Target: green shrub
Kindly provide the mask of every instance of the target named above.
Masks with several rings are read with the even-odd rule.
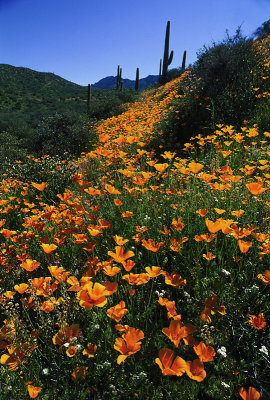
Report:
[[[33,138],[33,150],[36,152],[40,152],[44,154],[57,155],[61,156],[64,153],[68,153],[74,155],[78,155],[86,149],[91,139],[89,136],[88,130],[86,125],[87,121],[86,117],[73,113],[62,113],[64,114],[55,113],[54,115],[41,119],[35,131],[35,135]]]
[[[260,103],[256,108],[255,113],[255,117],[254,122],[257,123],[259,129],[263,132],[269,132],[270,130],[270,101],[269,99],[263,103]]]
[[[256,94],[256,87],[265,88],[267,80],[263,76],[265,68],[265,54],[253,40],[242,35],[239,27],[234,36],[230,37],[227,32],[227,37],[219,43],[214,43],[210,46],[204,46],[198,53],[198,58],[192,67],[185,71],[179,85],[178,94],[172,104],[171,111],[166,119],[162,122],[160,127],[165,134],[164,149],[176,149],[181,146],[193,136],[199,134],[203,135],[213,133],[217,124],[223,124],[234,125],[237,129],[242,126],[244,120],[257,121],[262,129],[269,129],[268,110],[268,106],[258,106],[261,102]]]
[[[25,161],[26,159],[27,151],[24,144],[24,141],[11,134],[11,133],[6,131],[0,133],[0,174],[6,173],[9,169],[14,169],[14,164],[16,160],[21,161]]]

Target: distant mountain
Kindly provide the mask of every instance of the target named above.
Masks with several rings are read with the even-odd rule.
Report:
[[[94,88],[106,90],[104,89],[112,89],[116,87],[116,76],[109,76],[100,80],[96,83],[92,85],[90,85]],[[155,84],[158,80],[158,75],[148,75],[148,76],[139,80],[139,91],[145,90],[146,88]],[[135,87],[135,80],[126,79],[122,79],[123,83],[123,88],[127,88],[134,89]]]

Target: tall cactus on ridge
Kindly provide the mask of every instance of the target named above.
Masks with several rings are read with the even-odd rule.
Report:
[[[91,92],[91,86],[92,85],[88,84],[88,92],[87,105],[88,113],[90,109]]]
[[[185,70],[186,60],[186,49],[183,54],[182,67],[181,68],[183,72]]]
[[[163,66],[161,80],[160,84],[165,84],[167,79],[167,75],[168,67],[171,63],[173,58],[173,51],[170,52],[170,57],[169,54],[169,45],[170,27],[170,21],[167,22],[165,41],[164,50],[163,62]]]
[[[116,89],[122,88],[123,82],[121,81],[122,77],[122,67],[121,69],[119,65],[118,64],[117,72],[116,87]]]
[[[159,83],[161,83],[161,79],[162,69],[162,59],[160,59],[159,74],[159,80],[158,78]]]
[[[135,91],[138,91],[139,89],[139,68],[136,69],[136,74],[135,87]]]

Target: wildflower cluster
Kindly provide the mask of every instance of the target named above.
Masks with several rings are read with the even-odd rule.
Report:
[[[185,145],[183,158],[174,152],[164,151],[159,158],[151,148],[151,141],[162,136],[158,122],[166,120],[173,99],[182,83],[189,78],[187,73],[159,89],[146,92],[122,114],[100,122],[95,128],[99,139],[94,149],[65,167],[69,174],[75,164],[77,169],[68,186],[53,197],[52,191],[53,182],[44,171],[41,179],[28,181],[11,175],[3,177],[0,188],[0,234],[2,238],[0,252],[0,285],[1,319],[0,334],[1,364],[0,379],[8,398],[11,385],[14,394],[20,393],[21,398],[37,398],[41,393],[44,399],[79,397],[82,391],[90,398],[130,398],[134,396],[153,398],[168,393],[179,398],[199,398],[205,394],[216,399],[242,398],[258,399],[263,392],[270,365],[266,347],[269,328],[269,270],[266,264],[270,254],[269,209],[270,165],[269,132],[260,132],[256,126],[247,124],[237,131],[233,126],[217,125],[214,135],[196,135]]]

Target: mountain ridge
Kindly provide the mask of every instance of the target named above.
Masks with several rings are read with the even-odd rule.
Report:
[[[116,87],[116,81],[117,77],[115,76],[108,76],[104,78],[103,78],[97,82],[91,85],[94,88],[102,89],[104,90],[108,89],[112,89]],[[147,77],[139,79],[139,91],[144,90],[148,87],[154,85],[157,81],[158,83],[158,75],[148,75]],[[123,78],[122,80],[123,84],[123,88],[134,89],[135,87],[135,80],[127,79],[128,78]]]

